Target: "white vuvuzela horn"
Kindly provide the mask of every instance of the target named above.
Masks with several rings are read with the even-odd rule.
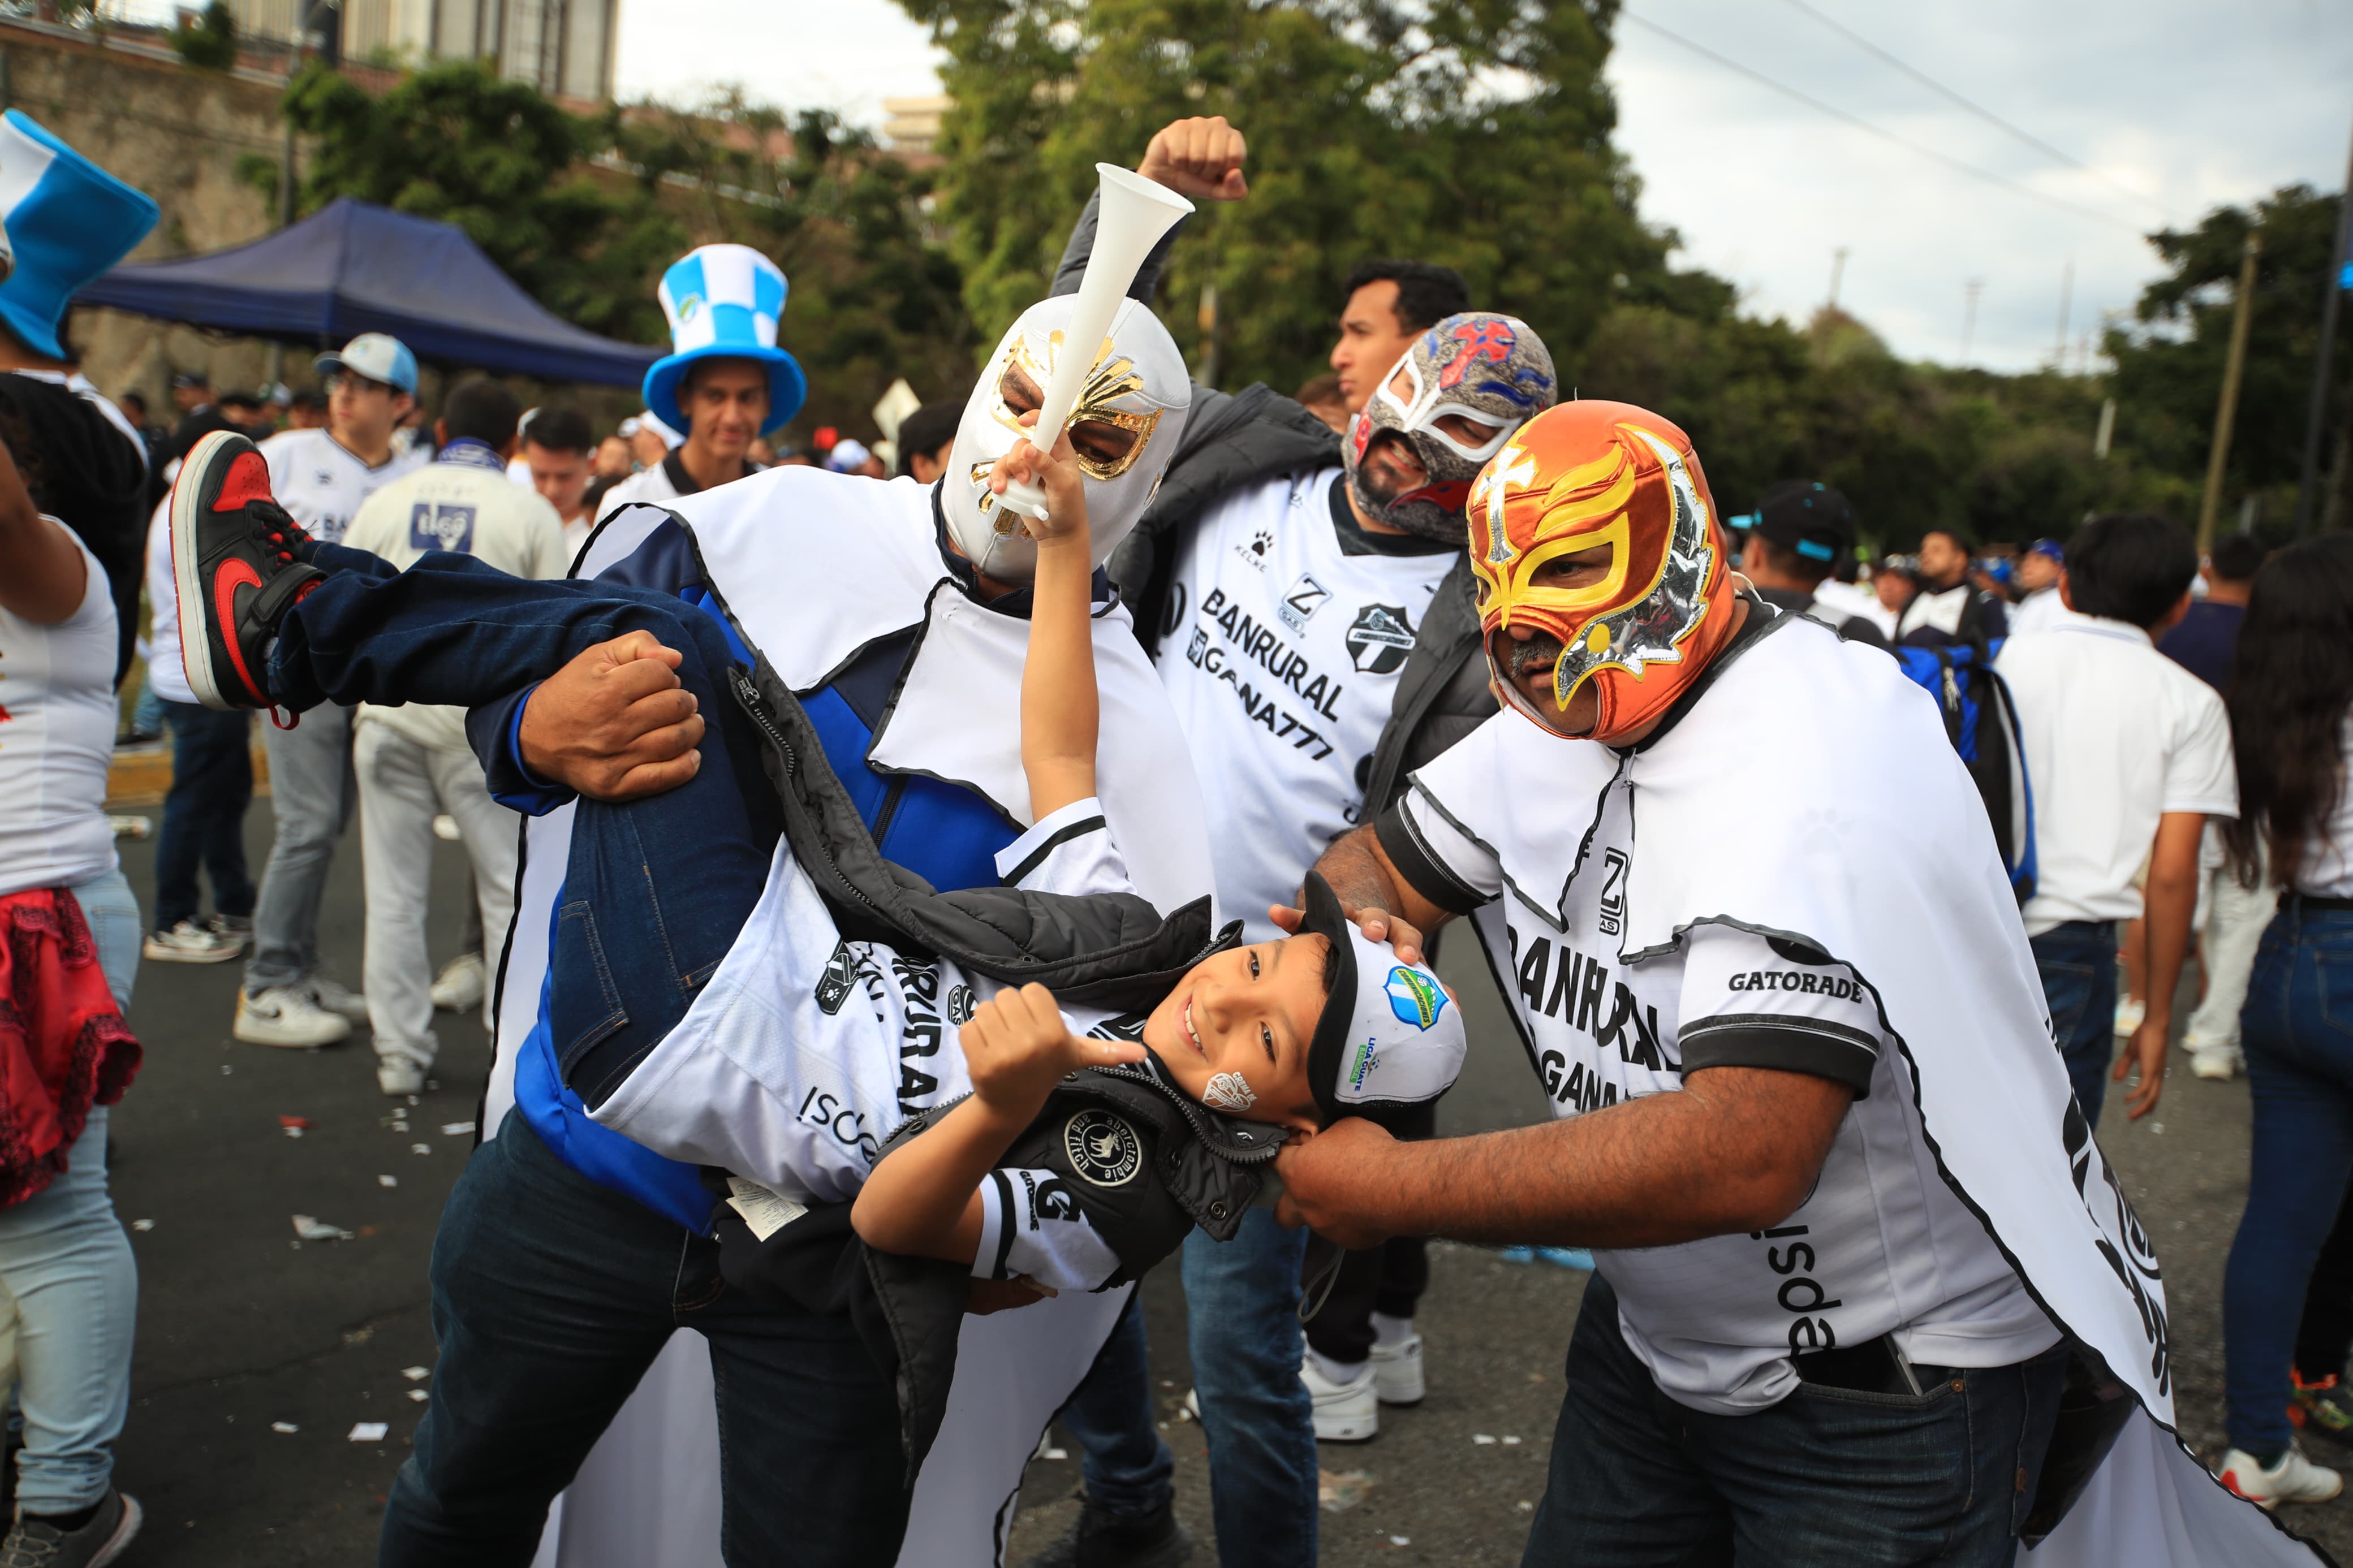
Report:
[[[1042,394],[1042,405],[1030,440],[1042,451],[1051,451],[1092,370],[1099,348],[1146,256],[1170,227],[1194,209],[1193,204],[1160,184],[1110,163],[1097,163],[1100,184],[1095,240],[1055,365]],[[1033,481],[1010,482],[999,500],[1005,509],[1041,519],[1046,516],[1045,492]]]

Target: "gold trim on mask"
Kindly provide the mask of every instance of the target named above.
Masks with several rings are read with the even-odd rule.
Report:
[[[1083,475],[1098,480],[1116,479],[1134,467],[1147,445],[1165,410],[1134,413],[1110,406],[1120,396],[1147,395],[1144,379],[1128,355],[1116,354],[1113,340],[1106,336],[1066,423],[1067,430],[1089,423],[1107,425],[1133,433],[1135,437],[1122,456],[1109,460],[1093,457],[1073,445],[1074,456]],[[1003,387],[1006,374],[1018,363],[1042,391],[1050,379],[1053,362],[1058,360],[1065,337],[1059,329],[1049,335],[1048,364],[1040,366],[1029,350],[1026,335],[1016,338],[996,381],[989,412],[999,423],[1026,437],[1030,433],[1005,402]]]

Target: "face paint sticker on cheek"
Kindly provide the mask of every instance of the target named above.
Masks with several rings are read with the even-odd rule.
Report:
[[[1248,1111],[1255,1103],[1257,1097],[1240,1074],[1229,1071],[1218,1073],[1212,1077],[1202,1096],[1203,1102],[1211,1108],[1222,1111],[1237,1114]]]

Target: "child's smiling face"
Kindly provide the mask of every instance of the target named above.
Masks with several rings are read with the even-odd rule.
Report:
[[[1193,1099],[1248,1120],[1313,1131],[1320,1119],[1307,1068],[1310,1046],[1330,990],[1328,939],[1313,933],[1242,947],[1214,955],[1191,970],[1147,1018],[1143,1037],[1178,1087]]]

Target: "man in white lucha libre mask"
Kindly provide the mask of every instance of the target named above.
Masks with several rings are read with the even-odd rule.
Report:
[[[1132,299],[1122,302],[1065,427],[1085,478],[1092,537],[1098,564],[1131,532],[1157,491],[1164,470],[1181,440],[1192,399],[1190,378],[1172,339],[1145,306]],[[1004,583],[1027,583],[1034,567],[1034,549],[1017,515],[999,507],[987,481],[992,467],[1032,425],[1045,387],[1067,346],[1062,329],[1075,306],[1075,296],[1062,296],[1031,306],[1005,335],[965,405],[939,496],[950,539],[983,576]]]
[[[459,1181],[436,1247],[444,1390],[387,1506],[384,1563],[444,1562],[453,1543],[533,1538],[560,1489],[542,1560],[574,1568],[627,1564],[990,1563],[993,1521],[1041,1427],[1079,1381],[1120,1315],[1128,1289],[1064,1295],[965,1322],[955,1397],[909,1502],[891,1384],[867,1360],[847,1310],[785,1313],[727,1279],[712,1233],[721,1204],[695,1167],[608,1131],[588,1114],[628,1060],[668,1031],[658,1018],[576,1032],[543,994],[551,948],[579,923],[562,894],[575,814],[679,784],[699,771],[698,743],[735,778],[754,852],[709,850],[697,860],[698,897],[734,889],[716,929],[732,941],[761,894],[777,830],[777,787],[758,767],[765,739],[742,694],[772,680],[795,698],[883,857],[942,891],[997,884],[997,856],[1034,823],[1019,754],[1018,703],[1034,550],[1017,521],[989,501],[982,478],[1033,419],[1072,304],[1050,299],[1020,316],[971,397],[945,477],[930,486],[789,467],[607,518],[575,574],[685,599],[718,618],[734,655],[736,691],[691,708],[651,642],[606,645],[539,685],[472,712],[468,726],[495,795],[532,817],[505,962],[484,1143]],[[1101,714],[1099,797],[1142,895],[1166,914],[1214,892],[1202,807],[1181,728],[1124,606],[1101,579],[1093,625]],[[1190,386],[1176,346],[1149,310],[1131,303],[1117,315],[1071,419],[1099,562],[1144,514],[1186,433]],[[912,1115],[940,1094],[932,1057],[955,1050],[960,999],[938,997],[939,1015],[905,1042],[901,1110]],[[851,1149],[872,1151],[889,1132],[813,1108]],[[853,960],[839,952],[837,1006],[865,1006]],[[671,1326],[699,1329],[709,1343],[663,1350]],[[554,1275],[515,1284],[519,1258],[548,1261]],[[691,995],[712,969],[679,960]],[[967,1397],[967,1379],[1005,1384]],[[729,1393],[714,1418],[713,1373]]]

